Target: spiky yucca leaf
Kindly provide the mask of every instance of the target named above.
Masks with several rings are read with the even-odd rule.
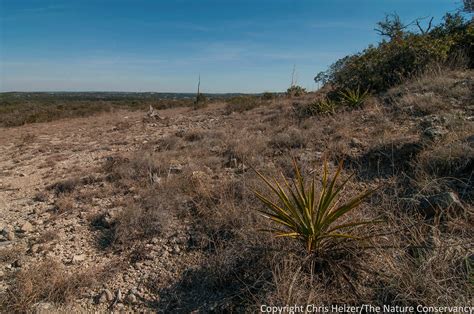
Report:
[[[310,110],[315,113],[320,114],[334,114],[337,104],[333,101],[327,98],[323,98],[310,104]]]
[[[270,180],[257,171],[258,175],[277,197],[276,203],[269,197],[255,191],[256,196],[265,206],[267,210],[259,210],[263,215],[276,223],[277,227],[267,230],[273,232],[279,237],[289,237],[297,239],[303,242],[308,252],[320,251],[326,248],[330,240],[335,238],[346,239],[359,239],[353,235],[343,232],[347,229],[362,225],[375,223],[375,220],[359,221],[338,224],[338,220],[346,214],[358,207],[374,190],[367,191],[343,203],[339,198],[340,193],[352,176],[343,181],[340,185],[336,184],[342,170],[342,161],[331,179],[329,178],[327,162],[324,163],[321,189],[316,196],[315,177],[307,185],[295,161],[293,160],[296,177],[290,184],[283,176],[283,187],[276,179]]]
[[[366,100],[368,98],[369,94],[368,90],[361,92],[359,86],[358,88],[354,90],[348,89],[339,93],[342,98],[343,101],[351,107],[355,107],[356,108],[361,107]]]

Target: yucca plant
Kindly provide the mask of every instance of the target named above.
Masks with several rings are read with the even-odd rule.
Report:
[[[342,101],[351,107],[355,108],[359,108],[362,106],[369,96],[369,94],[368,90],[361,92],[359,86],[358,88],[354,90],[348,89],[339,93],[342,99]]]
[[[300,240],[308,252],[320,252],[326,250],[330,244],[330,240],[339,239],[361,239],[343,231],[357,226],[375,223],[375,220],[359,221],[354,221],[339,223],[342,217],[357,208],[374,190],[367,191],[345,202],[340,199],[340,193],[352,176],[346,179],[340,184],[336,184],[342,170],[342,161],[331,179],[329,178],[327,161],[324,164],[323,169],[322,186],[317,196],[314,176],[309,184],[306,183],[295,161],[293,160],[296,177],[290,184],[283,175],[283,186],[273,178],[273,183],[259,172],[255,171],[277,197],[277,201],[273,201],[272,198],[255,191],[256,196],[266,205],[266,210],[259,210],[263,215],[276,223],[277,227],[265,230],[275,233],[277,237],[288,237]]]
[[[336,106],[337,106],[335,102],[327,98],[324,98],[310,104],[310,110],[314,112],[320,114],[331,114],[335,112]]]

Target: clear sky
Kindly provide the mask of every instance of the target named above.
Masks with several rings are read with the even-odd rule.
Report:
[[[290,85],[293,66],[296,65],[297,83],[309,89],[314,89],[313,76],[339,58],[358,51],[380,39],[373,30],[376,22],[383,19],[385,13],[397,12],[406,22],[418,17],[434,16],[438,22],[446,11],[452,12],[461,6],[461,0],[167,0],[0,0],[0,91],[130,91],[193,92],[196,88],[198,74],[201,73],[201,87],[204,92],[256,92],[285,90]]]

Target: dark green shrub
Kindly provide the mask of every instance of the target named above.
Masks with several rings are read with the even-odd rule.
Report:
[[[446,14],[443,23],[427,32],[417,33],[406,30],[406,26],[402,25],[396,15],[388,16],[385,21],[378,24],[381,29],[379,33],[390,38],[389,42],[384,39],[378,46],[370,46],[360,53],[342,58],[335,63],[325,72],[320,73],[315,77],[315,81],[330,84],[340,90],[349,89],[354,90],[359,89],[377,92],[386,90],[391,87],[400,83],[405,79],[422,72],[432,65],[446,62],[454,54],[463,51],[468,57],[472,66],[474,34],[474,27],[472,22],[465,21],[460,14]],[[396,21],[391,21],[390,17],[397,17]]]
[[[297,85],[290,86],[287,90],[286,94],[290,97],[298,97],[303,95],[306,94],[306,89],[302,87]]]
[[[275,98],[275,95],[273,93],[269,92],[264,92],[261,97],[264,100],[271,100]]]

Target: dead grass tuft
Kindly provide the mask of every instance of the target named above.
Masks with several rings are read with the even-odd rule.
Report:
[[[74,197],[69,194],[62,193],[61,195],[60,193],[54,203],[54,207],[53,209],[54,213],[58,214],[62,214],[69,211],[73,210],[75,206],[75,201]]]
[[[80,184],[80,182],[79,178],[72,178],[57,182],[53,184],[48,187],[48,190],[52,190],[57,194],[55,195],[70,193],[74,191],[76,187]]]
[[[7,312],[22,313],[30,311],[35,303],[42,302],[50,302],[60,304],[64,304],[69,302],[75,298],[84,289],[93,286],[100,277],[96,271],[88,270],[73,274],[68,273],[62,264],[53,260],[47,260],[38,264],[22,270],[16,273],[9,279],[10,285],[8,289],[1,295],[0,300],[1,308]]]
[[[20,247],[16,246],[15,247],[3,248],[0,251],[0,262],[3,263],[11,263],[18,259],[18,258],[22,256],[23,251]]]

